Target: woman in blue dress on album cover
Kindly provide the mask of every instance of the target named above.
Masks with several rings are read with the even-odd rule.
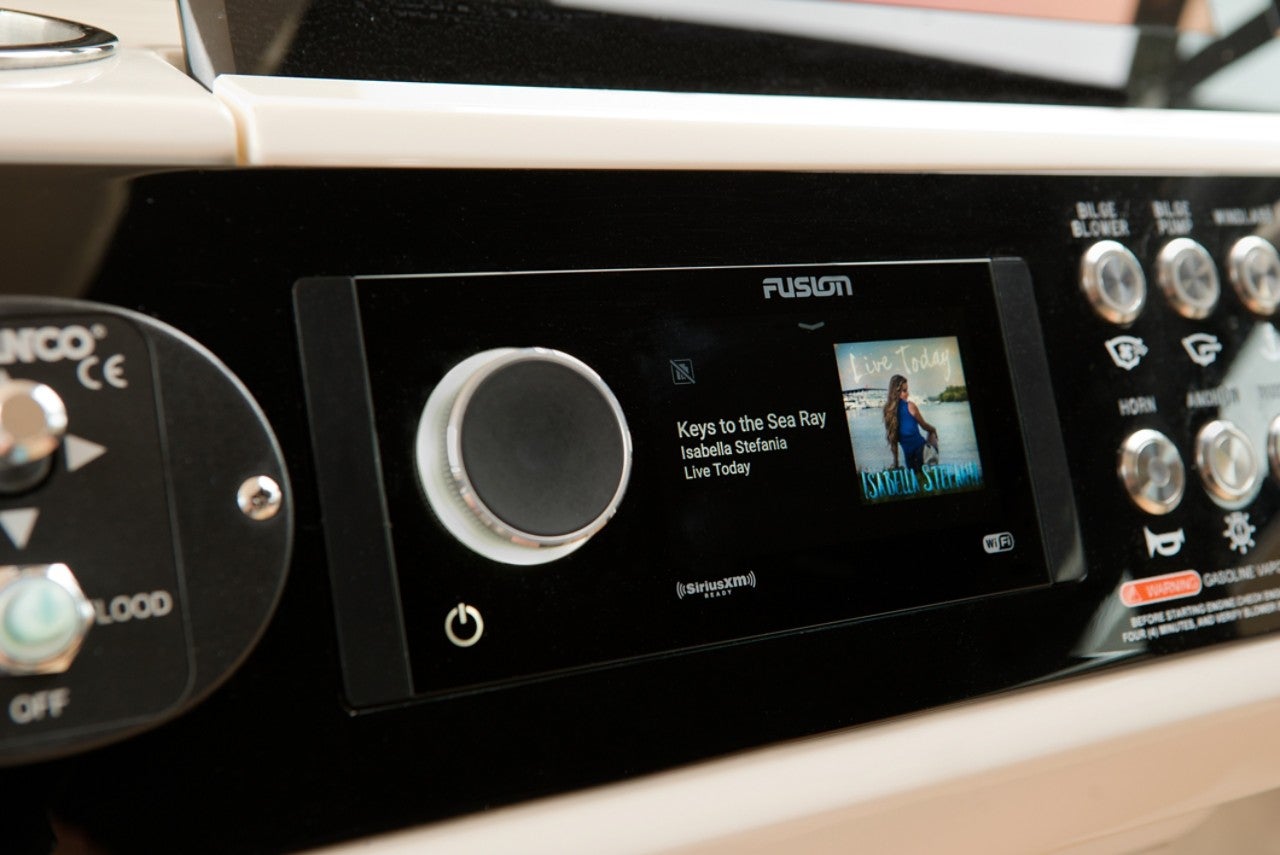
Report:
[[[902,375],[894,374],[890,379],[887,400],[883,410],[886,438],[893,454],[893,468],[899,468],[899,444],[902,449],[906,465],[909,469],[919,472],[924,466],[924,451],[926,444],[937,448],[937,430],[924,420],[916,404],[909,400],[908,380]],[[928,432],[927,440],[921,433],[921,427]]]

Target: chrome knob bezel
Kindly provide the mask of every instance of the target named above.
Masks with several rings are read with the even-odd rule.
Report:
[[[114,54],[118,46],[118,39],[113,34],[86,24],[45,15],[4,9],[0,9],[0,70],[56,68],[104,59]]]
[[[419,480],[429,505],[439,521],[459,542],[478,554],[501,563],[522,566],[542,564],[562,558],[581,547],[610,520],[617,510],[630,479],[633,451],[629,428],[621,407],[611,390],[593,369],[569,354],[546,348],[507,348],[483,351],[465,359],[446,372],[430,394],[420,416],[415,442],[415,459]],[[461,453],[461,422],[468,400],[484,379],[503,367],[534,358],[554,361],[572,368],[594,385],[610,403],[623,440],[624,462],[617,489],[604,511],[586,526],[569,533],[550,537],[522,531],[498,518],[479,497],[469,479]]]
[[[1215,503],[1227,509],[1237,509],[1246,505],[1256,496],[1261,484],[1261,469],[1259,456],[1252,442],[1244,432],[1231,422],[1224,420],[1214,420],[1203,426],[1196,436],[1196,466],[1205,489]],[[1234,441],[1248,451],[1251,463],[1246,479],[1240,484],[1232,484],[1223,479],[1213,460],[1213,455],[1222,441]]]
[[[1280,254],[1271,242],[1259,236],[1251,235],[1240,239],[1231,247],[1228,257],[1229,278],[1236,293],[1244,305],[1252,312],[1265,317],[1273,315],[1280,305]],[[1262,259],[1271,274],[1278,283],[1273,294],[1263,294],[1259,289],[1254,268],[1257,258]]]
[[[1146,276],[1138,259],[1128,248],[1116,241],[1105,240],[1092,244],[1081,257],[1079,275],[1080,287],[1096,313],[1105,320],[1116,325],[1128,325],[1137,319],[1145,307],[1147,295]],[[1134,277],[1133,298],[1127,303],[1118,302],[1112,299],[1105,282],[1108,267],[1113,264],[1123,265],[1124,272]]]
[[[584,540],[600,530],[615,514],[628,485],[632,459],[631,437],[624,413],[614,394],[597,372],[581,360],[557,350],[534,347],[518,349],[496,356],[472,374],[464,383],[453,403],[446,429],[446,454],[449,470],[462,500],[483,523],[501,537],[518,545],[532,547],[553,547]],[[573,531],[557,535],[537,534],[522,530],[500,518],[481,498],[467,470],[462,449],[463,424],[472,396],[490,376],[514,365],[530,362],[545,362],[568,368],[586,380],[607,403],[615,420],[623,450],[623,464],[615,491],[603,511],[589,523]]]
[[[1183,317],[1196,320],[1208,317],[1217,306],[1221,293],[1221,284],[1216,264],[1207,249],[1199,243],[1188,238],[1177,238],[1165,244],[1157,257],[1157,282],[1170,305]],[[1207,272],[1207,290],[1212,296],[1197,298],[1188,289],[1189,284],[1183,272],[1189,259],[1196,265],[1196,276]]]
[[[1119,450],[1117,469],[1119,478],[1129,497],[1138,508],[1153,515],[1164,515],[1172,512],[1178,507],[1185,494],[1186,474],[1185,466],[1176,445],[1165,435],[1152,429],[1141,429],[1127,436]],[[1168,466],[1170,490],[1154,489],[1151,481],[1144,476],[1142,469],[1142,456],[1146,450],[1152,447],[1156,448],[1163,464]]]

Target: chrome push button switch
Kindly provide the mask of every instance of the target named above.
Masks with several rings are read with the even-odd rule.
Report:
[[[1202,319],[1208,316],[1217,305],[1221,292],[1219,276],[1213,260],[1209,253],[1201,244],[1186,238],[1178,238],[1167,243],[1162,249],[1157,260],[1157,280],[1160,288],[1172,307],[1182,316],[1191,319]]]
[[[1120,448],[1118,468],[1119,477],[1130,498],[1138,508],[1150,514],[1161,515],[1170,513],[1179,505],[1185,490],[1185,467],[1176,446],[1163,434],[1155,430],[1143,429],[1132,434],[1124,440]]]
[[[39,483],[49,471],[52,457],[62,443],[68,424],[67,410],[61,398],[49,385],[21,379],[6,379],[0,382],[0,493],[20,493]]]
[[[1237,241],[1232,247],[1228,255],[1229,277],[1234,289],[1245,306],[1256,314],[1268,316],[1274,313],[1280,304],[1280,255],[1270,242],[1258,236],[1249,236]]]
[[[1097,314],[1105,320],[1118,325],[1128,324],[1137,319],[1146,302],[1146,279],[1140,263],[1134,254],[1119,242],[1107,240],[1095,243],[1087,249],[1080,262],[1080,285],[1086,297]]]
[[[0,674],[22,675],[61,673],[70,667],[93,621],[93,608],[66,564],[0,566]]]
[[[1240,429],[1229,421],[1215,420],[1205,425],[1197,435],[1196,446],[1196,464],[1205,488],[1215,503],[1228,508],[1238,508],[1249,502],[1256,493],[1259,485],[1260,463],[1252,443]]]

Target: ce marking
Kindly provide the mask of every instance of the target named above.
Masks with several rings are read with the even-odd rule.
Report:
[[[125,358],[123,354],[116,354],[103,361],[96,356],[90,356],[81,361],[77,367],[76,372],[79,382],[86,388],[92,391],[97,391],[103,389],[105,384],[117,389],[124,389],[128,387],[128,382],[124,375],[124,364]],[[97,372],[101,379],[94,376],[95,370],[100,368]]]

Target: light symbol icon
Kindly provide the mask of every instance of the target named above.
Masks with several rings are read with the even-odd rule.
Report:
[[[1256,545],[1253,536],[1257,529],[1249,522],[1249,514],[1237,511],[1223,517],[1227,528],[1221,533],[1229,542],[1229,548],[1243,555]]]

